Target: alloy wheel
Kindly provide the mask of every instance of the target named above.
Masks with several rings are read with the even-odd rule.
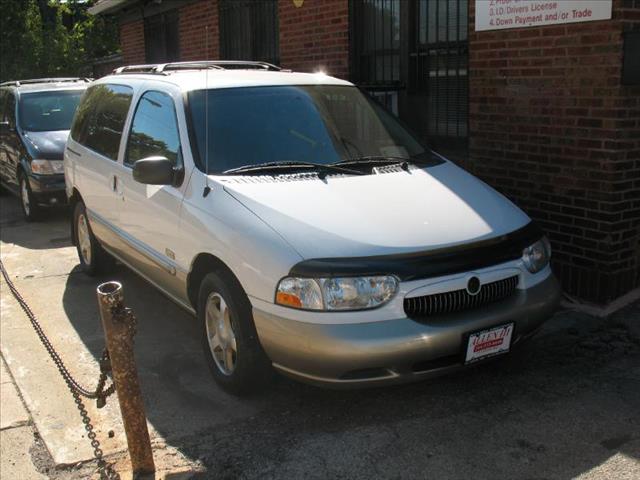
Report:
[[[229,309],[226,302],[220,294],[216,292],[212,292],[207,299],[205,310],[205,322],[208,344],[215,363],[220,372],[228,376],[234,372],[237,360],[237,347],[235,334],[232,327]]]
[[[26,216],[28,217],[31,213],[29,193],[27,182],[25,178],[21,178],[20,183],[20,189],[22,205]]]
[[[86,217],[84,213],[80,213],[78,217],[77,232],[77,237],[79,249],[83,260],[86,265],[91,265],[91,241],[89,229]]]

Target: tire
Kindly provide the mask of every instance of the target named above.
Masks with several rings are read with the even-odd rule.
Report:
[[[38,221],[41,217],[41,212],[42,208],[36,202],[27,177],[23,171],[20,171],[18,175],[19,195],[22,212],[24,217],[27,222],[33,222]]]
[[[105,273],[110,270],[113,264],[113,260],[100,244],[93,234],[88,219],[85,206],[82,201],[78,201],[75,205],[73,212],[73,228],[74,242],[76,246],[82,270],[89,276],[95,276],[101,273]]]
[[[212,375],[219,386],[229,393],[239,396],[257,392],[265,387],[272,380],[273,372],[271,363],[259,342],[253,319],[251,306],[248,298],[238,281],[230,274],[218,271],[206,275],[200,285],[198,300],[197,316],[201,329],[203,352]]]

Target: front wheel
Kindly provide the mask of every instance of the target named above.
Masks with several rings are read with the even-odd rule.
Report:
[[[202,343],[205,356],[212,375],[220,387],[232,394],[240,395],[254,392],[265,386],[272,375],[271,364],[260,344],[253,320],[250,302],[239,283],[232,275],[221,272],[207,274],[201,284],[198,300],[198,319],[202,327]]]
[[[36,221],[40,218],[41,208],[37,203],[32,192],[27,176],[22,171],[19,175],[19,188],[22,212],[26,221],[31,222]]]
[[[93,234],[89,222],[85,206],[82,201],[76,203],[73,214],[74,216],[74,226],[73,230],[74,236],[74,242],[77,248],[78,255],[83,271],[90,276],[94,276],[108,269],[112,261]]]

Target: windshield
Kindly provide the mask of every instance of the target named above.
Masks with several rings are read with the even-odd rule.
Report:
[[[84,90],[63,91],[57,90],[42,92],[26,93],[21,95],[19,107],[19,122],[22,129],[28,131],[46,131],[69,130],[76,109],[83,91]]]
[[[354,86],[279,86],[200,90],[189,92],[188,97],[200,164],[210,173],[220,173],[230,169],[269,162],[309,162],[327,164],[367,157],[399,157],[407,160],[425,154],[425,148],[390,114]],[[205,119],[205,104],[208,113]],[[209,164],[205,167],[205,158]]]

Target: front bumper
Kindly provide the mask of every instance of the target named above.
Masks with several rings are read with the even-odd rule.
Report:
[[[509,322],[516,322],[511,346],[515,346],[534,334],[546,319],[550,317],[559,304],[561,292],[558,282],[552,274],[545,280],[526,290],[521,290],[505,300],[479,308],[430,318],[426,321],[417,321],[407,318],[355,324],[314,324],[285,319],[253,308],[254,320],[261,344],[277,369],[287,375],[309,383],[337,387],[367,386],[414,381],[447,373],[463,367],[463,338],[470,332]]]
[[[64,174],[44,175],[31,174],[29,177],[29,182],[33,196],[38,204],[51,206],[62,205],[67,203]]]

